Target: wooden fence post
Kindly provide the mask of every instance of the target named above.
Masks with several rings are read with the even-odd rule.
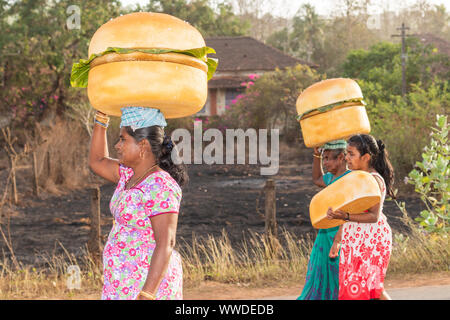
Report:
[[[16,205],[18,204],[18,197],[16,181],[16,156],[12,155],[10,155],[11,175],[11,191],[12,191],[11,195],[13,203]]]
[[[276,211],[276,193],[274,180],[269,179],[266,180],[265,189],[265,234],[268,239],[277,238],[277,234]]]
[[[102,254],[101,249],[101,232],[100,209],[100,190],[97,186],[96,188],[91,189],[91,202],[90,233],[88,243],[88,250],[90,254],[91,254],[93,258],[95,263],[97,263],[101,261]]]
[[[36,153],[34,150],[32,153],[33,170],[34,180],[33,178],[34,185],[33,187],[34,195],[39,196],[38,176],[37,160]]]
[[[50,175],[51,168],[50,159],[50,153],[48,150],[46,153],[46,161],[47,177],[51,176]]]

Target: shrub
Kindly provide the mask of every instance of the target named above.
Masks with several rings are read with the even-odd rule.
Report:
[[[387,95],[378,83],[361,81],[358,81],[363,92],[367,105],[367,109],[372,129],[371,134],[384,141],[390,154],[390,158],[395,170],[396,176],[401,181],[413,168],[416,161],[420,158],[423,148],[427,145],[431,129],[429,127],[434,120],[437,114],[443,113],[450,108],[450,93],[448,89],[448,83],[444,82],[437,82],[426,89],[421,88],[420,85],[413,86],[412,91],[404,98],[397,95]]]
[[[215,127],[220,129],[233,128],[241,128],[268,129],[279,128],[281,136],[288,141],[293,141],[301,137],[300,127],[296,118],[296,101],[301,91],[312,84],[323,79],[316,71],[306,66],[298,64],[297,66],[266,73],[259,77],[251,76],[248,82],[241,84],[246,87],[245,92],[237,97],[230,106],[226,106],[226,111],[224,115],[220,117],[211,118],[209,127]]]
[[[427,209],[422,211],[416,219],[428,232],[447,233],[450,229],[448,225],[450,218],[448,204],[450,193],[450,185],[449,183],[450,169],[449,165],[450,159],[449,147],[447,143],[448,139],[448,131],[447,116],[438,115],[436,123],[437,128],[432,128],[430,144],[424,148],[424,153],[422,153],[422,162],[416,162],[416,168],[410,172],[408,182],[415,186],[415,191],[419,194]]]

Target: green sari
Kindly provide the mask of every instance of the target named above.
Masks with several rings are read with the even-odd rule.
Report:
[[[337,300],[339,291],[339,256],[333,259],[329,258],[329,253],[333,243],[335,235],[339,228],[339,226],[331,228],[319,230],[311,252],[310,259],[308,263],[305,285],[301,294],[296,300]],[[328,173],[323,176],[323,181],[327,186],[331,184],[351,171],[347,170],[345,173],[335,178],[331,173]]]

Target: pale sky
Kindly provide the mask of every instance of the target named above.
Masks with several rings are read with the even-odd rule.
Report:
[[[321,0],[317,1],[307,0],[265,0],[273,5],[266,9],[274,15],[284,17],[290,17],[295,14],[302,4],[309,3],[313,5],[319,15],[329,15],[333,13],[332,11],[338,3],[342,3],[342,1],[336,0]],[[400,1],[384,0],[371,0],[372,5],[371,8],[374,13],[378,13],[386,9],[390,11],[396,11],[401,7],[408,6],[417,2],[417,0],[404,0]],[[440,0],[427,0],[427,3],[433,5],[445,5],[448,12],[450,9],[450,1]],[[138,4],[144,5],[148,3],[148,0],[120,0],[124,6]]]

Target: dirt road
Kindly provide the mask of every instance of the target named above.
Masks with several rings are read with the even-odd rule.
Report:
[[[434,286],[414,287],[391,289],[388,293],[393,300],[450,300],[450,285],[445,286]],[[262,298],[259,300],[296,300],[299,295],[282,296],[268,297]]]
[[[304,282],[297,285],[285,286],[270,286],[262,288],[253,288],[240,284],[225,284],[207,281],[195,288],[189,288],[184,291],[184,299],[206,300],[211,299],[228,300],[243,300],[247,299],[264,300],[295,300],[300,295]],[[430,274],[414,274],[389,276],[385,283],[386,290],[393,300],[450,300],[450,272],[438,272]]]

